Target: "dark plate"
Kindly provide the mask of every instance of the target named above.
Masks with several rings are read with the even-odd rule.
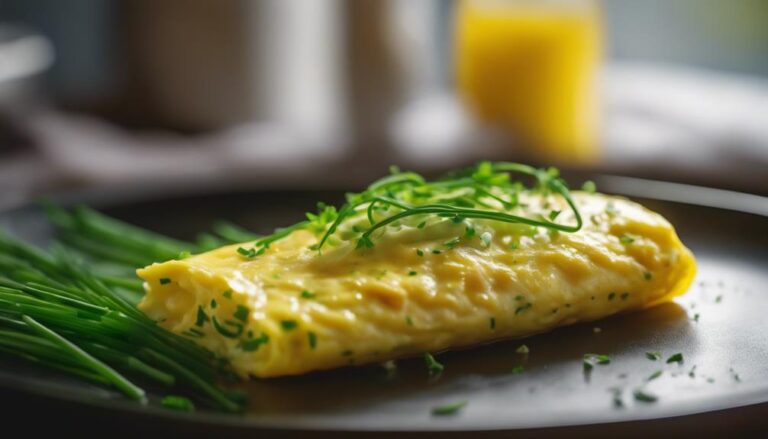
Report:
[[[683,241],[695,252],[699,265],[697,280],[689,292],[675,302],[589,324],[576,325],[524,340],[531,352],[526,356],[514,353],[521,341],[503,342],[439,355],[447,370],[438,380],[430,380],[420,359],[400,361],[396,376],[388,378],[379,366],[351,368],[299,377],[255,381],[244,385],[252,400],[247,414],[229,415],[199,410],[191,415],[176,413],[154,405],[143,408],[112,393],[17,363],[0,364],[0,407],[6,413],[45,409],[45,419],[57,414],[64,425],[104,429],[121,422],[121,432],[143,430],[225,435],[251,430],[304,436],[306,432],[449,433],[473,432],[501,436],[515,429],[518,435],[549,437],[556,435],[624,436],[689,432],[704,434],[759,432],[768,411],[768,215],[768,199],[722,191],[625,178],[597,176],[601,191],[628,195],[667,217],[677,228]],[[297,220],[319,200],[338,202],[341,194],[325,192],[258,192],[236,191],[200,195],[151,193],[142,191],[77,195],[61,202],[85,201],[111,215],[181,238],[192,238],[197,231],[206,230],[215,219],[224,218],[261,232]],[[30,205],[0,213],[0,227],[26,239],[45,244],[52,232],[38,209]],[[581,364],[583,353],[609,354],[612,361],[585,374]],[[466,400],[468,404],[457,416],[431,416],[432,406]],[[638,388],[659,398],[656,402],[638,402],[632,395]],[[664,360],[678,351],[684,355],[684,364],[667,364]],[[648,360],[646,352],[662,352],[660,361]],[[510,372],[516,365],[525,366],[522,375]],[[655,371],[663,371],[657,379],[646,381]],[[624,407],[616,407],[616,392]]]

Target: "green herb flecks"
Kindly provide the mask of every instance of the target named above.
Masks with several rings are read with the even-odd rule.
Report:
[[[257,338],[253,338],[251,339],[241,340],[238,346],[239,346],[241,350],[249,352],[257,351],[261,346],[269,342],[269,338],[267,334],[263,333]]]
[[[584,354],[582,362],[584,371],[591,371],[595,365],[605,365],[610,364],[611,360],[608,355],[600,354],[588,353]]]
[[[298,326],[298,322],[295,320],[282,320],[281,323],[281,328],[285,331],[290,331],[296,329]]]
[[[641,389],[638,389],[633,392],[634,400],[645,403],[653,403],[659,400],[657,396],[646,391]]]
[[[659,360],[661,357],[661,353],[659,352],[646,352],[645,354],[646,358],[650,360],[655,361]]]
[[[515,311],[515,315],[519,315],[524,313],[525,312],[533,306],[530,302],[516,308]]]
[[[682,364],[684,360],[683,355],[682,353],[675,353],[666,360],[667,365],[668,364],[675,363]]]
[[[238,304],[235,311],[233,315],[234,318],[242,322],[247,322],[248,317],[250,313],[250,312],[249,308],[243,305],[239,304]]]
[[[444,370],[444,366],[435,359],[433,355],[429,353],[425,353],[424,356],[425,363],[429,374],[433,376],[441,374]]]
[[[620,236],[619,239],[620,242],[625,245],[629,245],[635,242],[635,238],[631,236],[625,234],[625,235]]]
[[[655,379],[660,377],[663,373],[663,371],[661,370],[657,370],[646,378],[646,381],[650,381],[655,380]]]
[[[432,408],[432,414],[436,416],[442,416],[453,415],[457,413],[467,405],[469,401],[461,401],[459,402],[437,406]]]
[[[169,395],[162,398],[161,402],[160,402],[162,406],[172,409],[185,412],[195,412],[195,407],[191,400],[185,397],[173,395]]]

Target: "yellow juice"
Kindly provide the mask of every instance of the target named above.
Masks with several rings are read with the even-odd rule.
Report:
[[[601,23],[597,5],[592,1],[571,2],[495,0],[463,0],[458,3],[455,59],[459,92],[466,103],[483,120],[502,125],[523,141],[548,158],[561,161],[588,161],[597,155],[597,132],[596,125],[597,99],[595,86],[597,69],[601,56]]]

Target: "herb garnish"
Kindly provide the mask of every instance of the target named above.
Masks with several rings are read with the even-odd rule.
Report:
[[[238,304],[235,311],[233,315],[234,318],[243,322],[246,322],[248,318],[250,312],[249,308],[243,305],[239,304]]]
[[[642,402],[648,403],[652,403],[658,400],[658,396],[648,393],[641,389],[637,389],[633,393],[635,400]]]
[[[675,363],[682,364],[684,360],[683,358],[683,354],[681,353],[676,353],[669,357],[666,362],[668,364]]]
[[[181,411],[188,412],[193,412],[195,409],[194,405],[191,400],[185,397],[173,395],[169,395],[162,398],[160,403],[165,407]]]
[[[237,345],[244,351],[250,352],[253,351],[257,351],[261,345],[268,343],[269,339],[268,334],[262,333],[260,337],[251,339],[243,340]]]
[[[662,370],[658,370],[656,371],[646,378],[646,381],[651,381],[659,377],[663,374],[663,372]]]
[[[645,355],[649,360],[656,361],[660,359],[661,357],[661,353],[659,352],[646,352]]]
[[[433,355],[429,353],[425,353],[424,358],[425,362],[429,375],[438,375],[442,373],[445,367],[435,359]]]
[[[605,365],[610,364],[611,360],[608,355],[600,354],[588,353],[583,355],[583,367],[586,372],[592,370],[595,365]]]
[[[627,245],[634,243],[635,240],[636,239],[626,234],[621,236],[620,235],[619,239],[622,244]]]
[[[428,181],[416,173],[391,170],[392,174],[373,183],[364,192],[348,194],[347,203],[337,209],[324,204],[319,205],[317,214],[307,213],[308,219],[256,240],[252,248],[238,248],[238,253],[249,258],[259,256],[274,242],[299,229],[310,230],[318,235],[319,241],[313,248],[319,252],[327,245],[337,245],[341,242],[355,240],[357,249],[369,249],[375,246],[374,238],[378,238],[388,225],[409,225],[408,218],[429,216],[450,220],[457,224],[466,219],[478,219],[521,224],[563,232],[574,232],[580,230],[583,222],[579,211],[571,197],[567,186],[555,168],[538,169],[525,165],[506,162],[482,162],[474,167],[453,173],[437,181]],[[550,214],[550,218],[532,218],[511,214],[510,210],[518,205],[519,192],[526,190],[546,195],[554,194],[562,197],[574,214],[574,224],[568,225],[555,222],[558,214]],[[525,189],[520,182],[511,179],[511,173],[523,174],[534,177],[536,183],[533,188]],[[361,218],[366,218],[369,225],[360,232],[345,224],[352,223],[357,227]],[[450,249],[458,245],[462,237],[454,237],[443,244]],[[427,220],[421,220],[415,227],[424,228]],[[472,236],[474,228],[466,228],[465,235]]]
[[[453,415],[459,411],[468,404],[468,401],[461,401],[455,403],[437,406],[432,409],[432,414],[438,416]]]

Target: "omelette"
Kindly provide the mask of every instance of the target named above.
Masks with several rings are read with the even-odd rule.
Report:
[[[244,377],[274,377],[394,359],[504,339],[524,337],[574,323],[592,321],[618,313],[650,307],[684,293],[693,279],[696,261],[667,220],[633,201],[588,190],[571,192],[555,172],[511,164],[486,164],[430,183],[416,174],[395,172],[360,194],[349,194],[347,204],[337,210],[324,205],[306,220],[258,241],[225,246],[209,252],[160,263],[138,270],[147,294],[138,307],[165,328],[186,337],[229,361],[233,370]],[[518,171],[534,177],[536,184],[529,189],[510,177]]]

